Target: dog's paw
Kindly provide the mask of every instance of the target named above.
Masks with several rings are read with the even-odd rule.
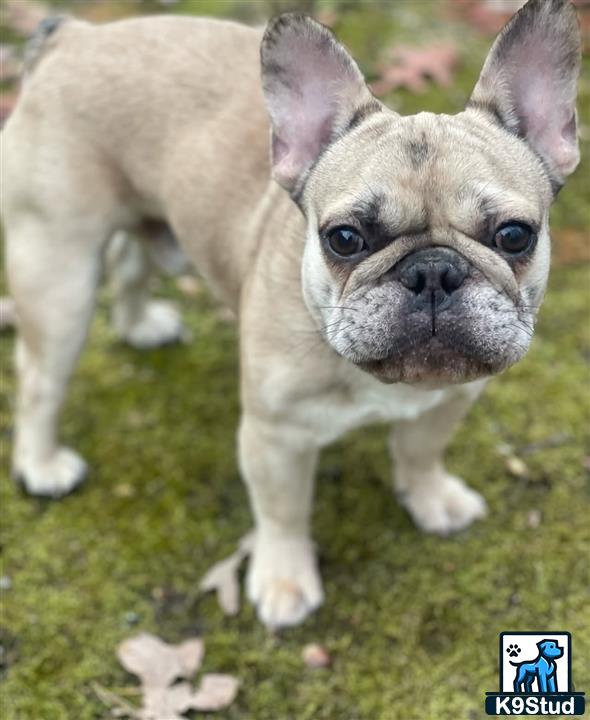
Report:
[[[270,630],[300,624],[307,616],[321,605],[324,597],[320,578],[317,568],[313,544],[308,539],[281,539],[258,536],[256,541],[247,576],[247,591],[250,601],[256,605],[258,617]]]
[[[71,492],[84,480],[87,473],[87,464],[78,454],[67,448],[61,448],[55,451],[51,458],[42,462],[34,461],[26,461],[16,466],[14,473],[16,480],[29,494],[44,497],[59,498]]]
[[[425,532],[438,534],[443,536],[466,528],[476,520],[484,517],[488,511],[485,501],[481,495],[467,486],[461,479],[445,473],[435,486],[431,485],[427,488],[421,488],[417,487],[403,496],[402,502],[411,515],[416,525]]]
[[[169,301],[153,300],[147,303],[141,318],[129,327],[119,331],[123,339],[134,348],[141,349],[147,349],[176,342],[182,340],[185,334],[181,317],[177,309]]]

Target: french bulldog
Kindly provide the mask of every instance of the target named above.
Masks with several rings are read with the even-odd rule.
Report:
[[[309,526],[318,451],[358,425],[390,422],[395,492],[421,530],[442,535],[461,530],[486,514],[484,498],[443,468],[443,453],[455,429],[488,380],[525,356],[550,269],[549,207],[578,160],[575,101],[580,62],[580,37],[575,8],[566,0],[529,0],[497,37],[465,110],[455,115],[399,115],[374,98],[354,60],[328,29],[306,15],[283,14],[261,29],[219,20],[172,17],[130,19],[99,26],[71,19],[45,21],[30,45],[21,97],[2,134],[4,220],[9,283],[21,325],[16,354],[18,381],[13,472],[31,494],[58,497],[78,486],[87,466],[75,452],[58,444],[56,426],[67,383],[85,339],[105,258],[114,275],[116,330],[140,348],[173,340],[182,330],[175,310],[149,298],[146,285],[159,246],[174,238],[220,300],[236,312],[240,326],[242,415],[238,436],[239,462],[255,516],[256,536],[246,588],[262,622],[273,628],[297,624],[322,603],[323,592]]]

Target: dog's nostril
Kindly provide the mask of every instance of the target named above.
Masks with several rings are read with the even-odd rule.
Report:
[[[446,268],[443,269],[440,275],[440,280],[441,286],[444,292],[449,295],[459,288],[465,279],[465,275],[454,266],[449,264]]]
[[[426,273],[422,267],[415,265],[408,268],[406,272],[402,274],[400,280],[405,287],[417,294],[422,293],[426,285]]]
[[[445,262],[431,262],[427,263],[417,263],[404,268],[400,275],[400,280],[403,285],[417,295],[421,294],[426,290],[432,292],[436,292],[441,290],[447,295],[451,294],[460,287],[464,280],[466,275],[460,269],[449,263]]]

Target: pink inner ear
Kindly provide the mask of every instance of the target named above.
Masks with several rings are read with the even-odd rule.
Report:
[[[342,119],[348,116],[362,97],[362,92],[366,87],[359,71],[343,49],[336,45],[335,41],[323,34],[316,35],[313,28],[310,34],[283,38],[281,47],[277,50],[276,62],[283,71],[267,85],[266,95],[273,126],[273,161],[275,178],[286,187],[291,186],[313,163],[323,147],[329,143]]]
[[[324,113],[323,115],[312,109],[307,110],[305,106],[293,105],[289,114],[290,122],[282,127],[277,127],[273,135],[273,163],[278,181],[293,183],[301,173],[311,165],[319,154],[322,147],[329,142],[332,129],[332,117]],[[276,134],[282,132],[282,136]]]
[[[510,88],[523,129],[531,145],[563,174],[567,174],[575,168],[579,159],[575,126],[575,99],[571,97],[572,93],[571,77],[559,77],[559,66],[552,54],[550,45],[525,43],[510,54],[508,74],[512,74]]]

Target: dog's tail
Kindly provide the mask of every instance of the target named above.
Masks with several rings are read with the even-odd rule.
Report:
[[[25,76],[31,73],[34,68],[42,57],[53,45],[53,41],[58,30],[69,18],[65,15],[57,15],[45,18],[41,21],[33,34],[28,41],[25,48],[23,68]]]

